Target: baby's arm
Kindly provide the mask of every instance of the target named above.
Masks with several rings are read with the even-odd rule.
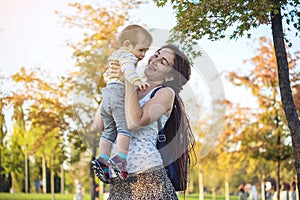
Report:
[[[141,90],[145,90],[147,86],[148,87],[151,85],[141,80],[137,72],[136,71],[136,64],[138,60],[134,55],[127,52],[123,54],[122,55],[120,58],[120,66],[126,80],[133,85],[138,87]]]

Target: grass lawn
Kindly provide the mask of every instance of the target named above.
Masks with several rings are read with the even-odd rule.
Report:
[[[0,193],[0,200],[50,200],[52,199],[52,195],[50,194],[31,194],[19,193],[15,194],[5,193]],[[73,194],[55,194],[54,197],[55,200],[73,200]],[[90,195],[86,195],[84,198],[84,200],[90,200]]]
[[[19,193],[15,194],[5,193],[0,193],[0,200],[52,200],[52,198],[51,194],[29,194]],[[73,200],[73,194],[55,194],[54,197],[55,200]],[[194,200],[199,199],[199,198],[198,194],[189,194],[188,196],[187,194],[185,200]],[[225,196],[221,196],[221,195],[216,197],[216,200],[225,200]],[[204,199],[207,200],[211,200],[213,196],[209,195],[205,195]],[[236,196],[232,196],[231,195],[230,200],[236,200],[239,198]],[[90,200],[90,195],[85,195],[84,198],[84,200]],[[182,194],[179,194],[179,200],[184,200],[184,198]],[[102,198],[100,198],[100,200],[104,199]]]
[[[185,196],[185,200],[198,200],[199,198],[199,194],[197,193],[193,193],[195,194],[189,194]],[[217,195],[216,198],[216,200],[225,200],[225,196],[223,195]],[[204,199],[205,200],[212,200],[212,196],[209,194],[205,194]],[[230,196],[230,200],[238,200],[238,196]],[[184,200],[183,194],[179,194],[179,196],[178,194],[179,200]]]

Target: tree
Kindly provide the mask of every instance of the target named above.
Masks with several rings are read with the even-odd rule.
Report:
[[[5,152],[11,155],[10,156],[6,155],[5,164],[5,170],[11,174],[12,184],[11,188],[13,192],[16,189],[20,191],[24,191],[27,193],[29,190],[28,186],[29,180],[27,174],[28,176],[28,160],[25,154],[28,148],[26,144],[27,141],[23,139],[27,132],[25,126],[25,119],[24,108],[25,96],[21,94],[14,94],[11,96],[10,103],[13,103],[13,118],[14,122],[13,129],[13,133],[11,136],[10,141],[8,145],[9,149]]]
[[[17,94],[13,91],[11,89],[7,91],[7,89],[2,82],[3,88],[1,95],[1,174],[9,174],[10,180],[11,178],[11,183],[5,183],[9,185],[3,186],[3,188],[9,187],[13,192],[17,190],[22,191],[28,191],[29,180],[24,178],[24,174],[29,171],[25,171],[26,167],[25,168],[24,163],[26,166],[27,161],[24,162],[25,158],[24,155],[24,149],[25,147],[23,143],[24,139],[23,138],[26,132],[25,126],[24,109],[24,102],[26,98],[25,95]],[[4,119],[9,119],[11,117],[13,121],[13,133],[9,135],[8,132],[7,125],[7,121]],[[14,111],[13,112],[12,116],[4,116],[10,110]],[[9,86],[12,80],[7,77],[6,79]],[[6,134],[10,137],[5,138]]]
[[[46,73],[37,68],[36,69],[26,70],[23,66],[19,72],[15,73],[11,77],[17,87],[13,94],[10,97],[10,102],[13,106],[14,110],[13,120],[14,118],[14,130],[11,140],[12,144],[9,149],[12,151],[12,155],[15,155],[13,149],[19,149],[17,148],[13,148],[13,146],[18,147],[19,145],[22,152],[17,154],[23,155],[25,162],[25,173],[21,176],[25,178],[25,192],[29,192],[29,156],[33,156],[36,163],[41,157],[43,161],[43,172],[44,192],[46,192],[46,160],[51,171],[52,179],[53,180],[54,174],[54,170],[59,170],[60,166],[66,158],[66,142],[64,138],[68,135],[68,132],[72,130],[70,125],[72,117],[72,105],[70,104],[69,97],[66,93],[71,91],[61,89],[52,79],[50,83],[45,76]],[[52,180],[51,191],[54,192],[54,183]],[[14,172],[14,166],[17,165],[13,163],[12,172]],[[13,159],[17,161],[22,159]],[[21,91],[17,88],[22,88]]]
[[[243,149],[244,143],[240,142],[246,139],[245,133],[247,133],[247,127],[251,126],[251,120],[254,116],[250,108],[243,108],[238,104],[236,105],[226,100],[223,102],[227,108],[225,118],[223,133],[219,139],[219,142],[215,150],[218,155],[214,162],[217,162],[220,170],[222,171],[225,176],[225,190],[226,199],[229,199],[229,192],[226,188],[230,188],[236,190],[237,186],[244,182],[248,181],[248,178],[246,174],[246,170],[248,169],[250,160],[248,155]],[[252,176],[253,174],[249,175]]]
[[[106,2],[104,5],[100,3],[96,3],[92,5],[79,3],[69,4],[69,6],[75,9],[74,14],[67,16],[57,12],[63,19],[64,25],[73,28],[78,28],[83,36],[82,40],[75,42],[68,42],[68,44],[73,50],[73,54],[75,59],[77,70],[66,78],[74,84],[73,89],[74,93],[73,97],[74,113],[74,119],[79,122],[77,124],[77,129],[82,139],[87,147],[94,146],[96,145],[94,137],[87,135],[90,130],[95,109],[101,103],[101,88],[105,86],[104,76],[103,75],[107,65],[107,58],[116,46],[116,37],[118,29],[121,26],[128,20],[128,11],[137,7],[142,2],[130,0],[119,0],[116,2]]]
[[[4,170],[2,162],[3,162],[3,156],[5,148],[5,143],[4,145],[5,138],[7,135],[7,128],[5,119],[5,115],[4,115],[6,107],[7,107],[7,96],[8,94],[4,91],[1,90],[0,93],[0,189],[1,187],[0,192],[4,192],[7,188],[7,184],[4,183],[8,181],[5,178],[5,170]],[[3,79],[6,77],[2,77],[0,74],[0,82],[1,88],[5,88],[4,87]]]
[[[292,138],[292,142],[295,160],[295,167],[297,171],[298,182],[298,188],[300,188],[300,145],[296,145],[300,143],[300,122],[293,99],[290,82],[287,55],[284,40],[288,41],[283,31],[283,21],[284,19],[288,30],[294,30],[297,37],[300,29],[300,15],[299,8],[300,4],[299,0],[268,0],[252,1],[242,0],[230,1],[218,0],[214,1],[200,0],[191,0],[187,1],[177,0],[170,0],[176,13],[177,20],[177,24],[173,29],[175,35],[178,33],[186,35],[188,38],[199,39],[206,35],[212,40],[216,40],[226,37],[228,29],[233,27],[232,31],[229,36],[230,39],[236,39],[247,34],[247,38],[252,36],[248,31],[253,28],[257,28],[261,25],[271,25],[273,41],[277,64],[279,85],[281,96],[281,100]],[[168,0],[154,0],[158,6],[164,6]]]
[[[280,100],[277,76],[276,59],[272,42],[264,37],[259,38],[259,48],[256,49],[257,55],[247,61],[251,63],[254,67],[250,72],[244,75],[241,73],[231,72],[228,74],[228,78],[235,86],[244,86],[252,92],[258,103],[259,108],[255,115],[255,121],[252,122],[249,130],[245,130],[246,137],[240,142],[247,148],[243,149],[252,157],[258,159],[262,159],[276,163],[277,169],[277,188],[279,188],[281,166],[286,167],[290,165],[289,162],[292,156],[292,152],[291,145],[288,141],[290,136]],[[299,76],[299,72],[296,67],[297,56],[293,57],[291,54],[287,54],[291,79],[294,86],[300,80]]]

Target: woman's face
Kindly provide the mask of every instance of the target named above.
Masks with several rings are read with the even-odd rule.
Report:
[[[175,56],[172,50],[168,48],[164,48],[157,51],[149,58],[148,63],[146,67],[144,72],[149,82],[154,81],[163,81],[167,78],[173,77],[172,72],[171,73],[174,64]]]

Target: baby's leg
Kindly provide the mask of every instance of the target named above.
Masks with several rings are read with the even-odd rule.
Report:
[[[116,155],[112,157],[109,161],[112,167],[119,177],[123,179],[127,177],[126,162],[129,145],[131,136],[131,131],[128,130],[125,117],[124,98],[124,88],[120,88],[119,90],[115,91],[112,105],[113,107],[113,112],[112,112],[114,120],[116,124],[117,131],[116,148]]]
[[[124,160],[126,160],[129,146],[130,141],[130,137],[126,135],[118,134],[116,141],[117,155],[118,155]]]

